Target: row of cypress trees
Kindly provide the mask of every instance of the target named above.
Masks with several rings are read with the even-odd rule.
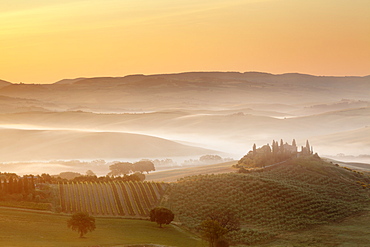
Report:
[[[0,192],[3,194],[27,194],[35,190],[35,181],[34,176],[30,176],[26,175],[22,177],[20,177],[15,174],[5,174],[1,173],[0,186]]]

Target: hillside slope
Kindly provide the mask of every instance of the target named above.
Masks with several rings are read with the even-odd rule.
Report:
[[[329,150],[334,153],[346,153],[350,150],[357,150],[357,154],[365,154],[369,152],[370,148],[370,126],[368,127],[345,131],[331,134],[327,135],[319,136],[312,138],[311,141],[324,152],[329,152]]]
[[[180,221],[186,226],[193,229],[212,212],[230,212],[240,220],[244,229],[228,236],[229,240],[235,243],[252,243],[259,240],[268,239],[279,233],[305,228],[309,226],[339,220],[362,210],[366,207],[369,201],[368,187],[370,183],[370,179],[364,175],[312,158],[299,158],[283,164],[264,169],[262,172],[253,172],[246,174],[238,174],[234,173],[214,175],[201,175],[184,178],[172,186],[167,204],[175,213]]]
[[[168,226],[164,229],[157,227],[155,223],[149,221],[139,220],[117,219],[105,217],[96,217],[96,229],[93,233],[88,233],[86,238],[78,238],[77,233],[66,227],[66,222],[71,217],[63,214],[47,214],[39,212],[29,212],[4,208],[0,208],[0,216],[3,221],[8,223],[6,226],[1,227],[0,238],[0,246],[25,247],[38,247],[42,246],[65,247],[108,246],[148,246],[154,243],[158,246],[197,247],[203,247],[202,242],[193,235],[181,230],[177,227],[173,225]]]
[[[176,182],[177,180],[187,176],[190,176],[204,174],[216,174],[233,172],[236,170],[231,166],[236,165],[237,161],[229,161],[229,162],[207,165],[198,165],[194,167],[180,167],[173,169],[162,171],[151,172],[150,174],[146,174],[146,181],[167,182]]]
[[[0,88],[11,85],[11,83],[7,81],[1,80],[0,78]]]
[[[23,161],[31,161],[52,160],[59,159],[63,160],[74,159],[104,159],[108,160],[115,159],[136,159],[160,157],[187,156],[196,156],[213,153],[209,150],[185,145],[164,139],[151,136],[118,132],[95,132],[71,130],[52,130],[0,129],[0,162]]]

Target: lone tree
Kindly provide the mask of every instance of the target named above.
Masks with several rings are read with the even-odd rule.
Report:
[[[168,224],[172,222],[174,218],[174,215],[172,211],[166,208],[162,207],[155,207],[157,208],[153,208],[150,212],[150,221],[155,222],[158,224],[160,228],[162,228],[162,224]]]
[[[209,243],[209,247],[227,246],[227,241],[221,238],[225,235],[230,232],[240,230],[240,222],[230,211],[226,210],[222,211],[215,211],[210,214],[206,220],[202,221],[199,226],[199,230],[203,236]]]
[[[208,219],[203,221],[202,221],[199,227],[200,230],[204,238],[209,242],[209,246],[212,247],[216,247],[217,245],[216,246],[217,241],[227,233],[228,233],[228,230],[222,226],[221,225],[217,220]]]
[[[71,219],[68,220],[67,223],[68,228],[70,228],[74,231],[76,231],[80,234],[80,238],[83,238],[83,234],[84,235],[90,231],[91,232],[96,229],[95,222],[95,218],[91,216],[87,213],[80,212],[72,215]]]

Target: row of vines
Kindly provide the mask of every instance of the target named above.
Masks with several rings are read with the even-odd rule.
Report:
[[[60,183],[59,185],[60,203],[63,213],[87,212],[92,215],[109,216],[140,216],[145,217],[149,215],[149,211],[158,204],[168,185],[163,183],[147,182],[128,182],[117,181],[113,182],[74,182]]]
[[[321,161],[302,158],[263,170],[264,171],[245,174],[231,174],[201,175],[189,177],[179,180],[171,189],[169,200],[166,206],[170,208],[181,222],[190,229],[194,229],[212,212],[229,212],[239,219],[247,228],[229,235],[230,241],[236,243],[251,243],[268,238],[283,231],[302,229],[312,225],[338,220],[362,210],[369,202],[368,192],[357,182],[369,183],[369,178],[361,174],[350,172],[330,164]]]

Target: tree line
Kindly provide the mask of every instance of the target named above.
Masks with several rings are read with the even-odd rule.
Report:
[[[116,176],[132,174],[136,172],[143,174],[144,172],[148,173],[151,171],[155,171],[155,168],[154,163],[148,160],[142,160],[134,163],[126,162],[118,162],[114,164],[109,166],[110,171],[107,176],[117,177]]]
[[[35,189],[35,180],[34,176],[26,176],[20,177],[13,173],[12,174],[8,173],[0,173],[0,190],[2,194],[18,194],[23,193],[27,194]]]

